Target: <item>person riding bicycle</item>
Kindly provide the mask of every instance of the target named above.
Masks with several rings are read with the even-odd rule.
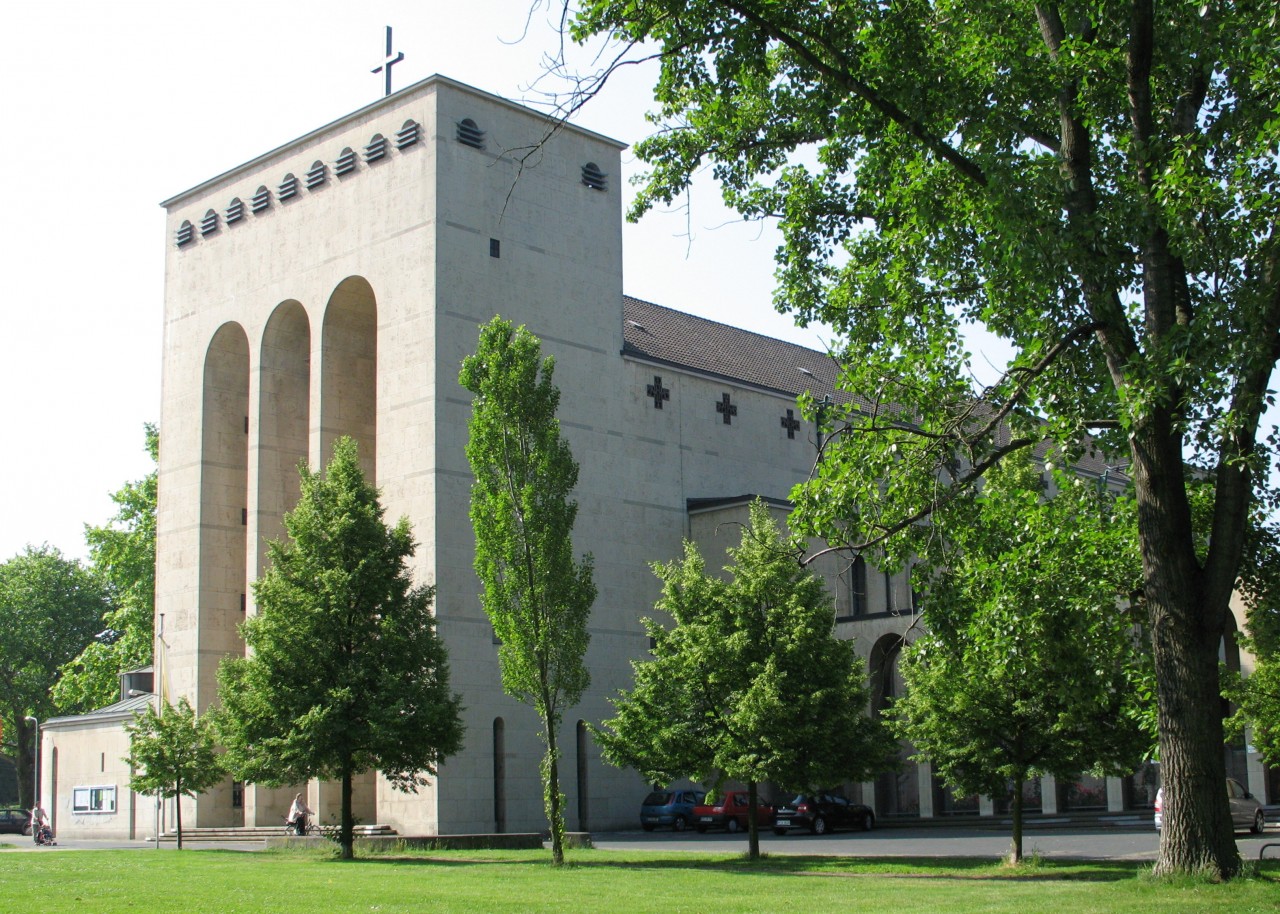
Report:
[[[286,828],[292,828],[295,834],[302,836],[306,834],[307,828],[307,816],[315,814],[307,806],[301,793],[297,793],[293,801],[286,822]]]

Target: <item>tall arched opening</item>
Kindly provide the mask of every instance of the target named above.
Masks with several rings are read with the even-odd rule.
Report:
[[[322,467],[331,457],[333,444],[341,436],[352,436],[358,443],[362,466],[369,481],[376,484],[377,382],[377,307],[372,287],[363,277],[353,276],[340,282],[328,300],[323,323],[321,346],[320,412],[319,456],[313,463]]]
[[[897,771],[885,772],[878,777],[875,784],[875,808],[878,816],[920,816],[920,790],[918,766],[910,757],[914,750],[905,742],[900,744],[898,756],[901,766]],[[869,659],[870,710],[874,716],[879,717],[886,713],[896,698],[904,694],[904,685],[898,669],[898,664],[904,640],[899,634],[888,634],[880,638],[873,647]]]

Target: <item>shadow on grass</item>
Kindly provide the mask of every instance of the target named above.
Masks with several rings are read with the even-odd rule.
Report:
[[[871,877],[1008,881],[1049,881],[1114,882],[1136,878],[1147,869],[1147,864],[1130,861],[1034,861],[1012,868],[988,857],[976,858],[873,858],[787,855],[763,856],[754,862],[743,856],[698,856],[683,853],[638,857],[599,851],[573,853],[565,866],[571,870],[696,871],[783,877],[798,876],[846,878]],[[355,862],[329,858],[333,863],[353,863],[403,867],[430,866],[465,867],[511,866],[552,868],[546,854],[515,857],[455,856],[446,854],[405,852],[356,857]]]

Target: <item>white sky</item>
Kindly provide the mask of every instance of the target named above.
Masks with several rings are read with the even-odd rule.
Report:
[[[167,243],[160,201],[380,98],[383,78],[369,71],[381,62],[387,24],[406,59],[394,68],[394,89],[439,73],[506,97],[524,99],[556,37],[541,13],[525,38],[526,0],[370,0],[360,3],[217,0],[199,3],[146,0],[30,0],[9,5],[0,24],[0,84],[3,100],[0,153],[5,179],[0,234],[4,289],[0,365],[0,561],[41,542],[84,557],[83,524],[102,524],[114,512],[108,493],[149,471],[142,424],[159,418],[164,251]],[[656,214],[624,230],[625,288],[629,294],[771,335],[818,346],[818,333],[798,330],[771,306],[773,235],[733,221],[711,188],[695,197],[690,246],[682,213]],[[576,119],[583,126],[628,143],[645,136],[654,69],[621,73]],[[624,151],[625,168],[638,170]]]

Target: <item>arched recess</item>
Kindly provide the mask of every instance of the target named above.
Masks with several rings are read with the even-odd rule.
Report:
[[[590,809],[589,798],[589,754],[590,738],[586,722],[579,719],[575,729],[577,789],[578,831],[585,832],[590,831],[589,822]]]
[[[507,820],[506,809],[506,767],[505,726],[503,718],[497,716],[493,723],[493,773],[494,827],[497,834],[505,833]]]
[[[313,455],[313,464],[324,466],[331,457],[334,442],[344,434],[358,441],[361,464],[367,479],[376,484],[376,447],[377,309],[373,289],[363,277],[353,276],[344,280],[336,287],[327,304],[323,323],[321,345],[320,416],[319,455]]]
[[[920,812],[920,790],[918,766],[910,757],[914,751],[910,745],[904,742],[899,746],[899,759],[901,766],[898,770],[884,773],[877,779],[875,786],[876,811],[879,816],[918,816]],[[870,710],[873,715],[879,717],[886,713],[896,698],[904,694],[904,686],[898,667],[904,640],[900,634],[892,633],[882,636],[873,646],[869,659]]]
[[[258,393],[257,484],[256,516],[257,566],[253,576],[258,578],[265,570],[266,542],[284,536],[283,515],[296,505],[300,492],[297,464],[308,459],[308,446],[311,336],[309,320],[301,303],[288,299],[276,307],[267,324],[262,338]]]
[[[247,336],[240,324],[230,322],[221,326],[213,337],[205,357],[201,438],[201,479],[199,585],[199,668],[195,700],[198,710],[203,711],[216,695],[216,666],[225,655],[243,655],[244,646],[238,632],[247,586],[248,456],[249,374],[249,348]]]

